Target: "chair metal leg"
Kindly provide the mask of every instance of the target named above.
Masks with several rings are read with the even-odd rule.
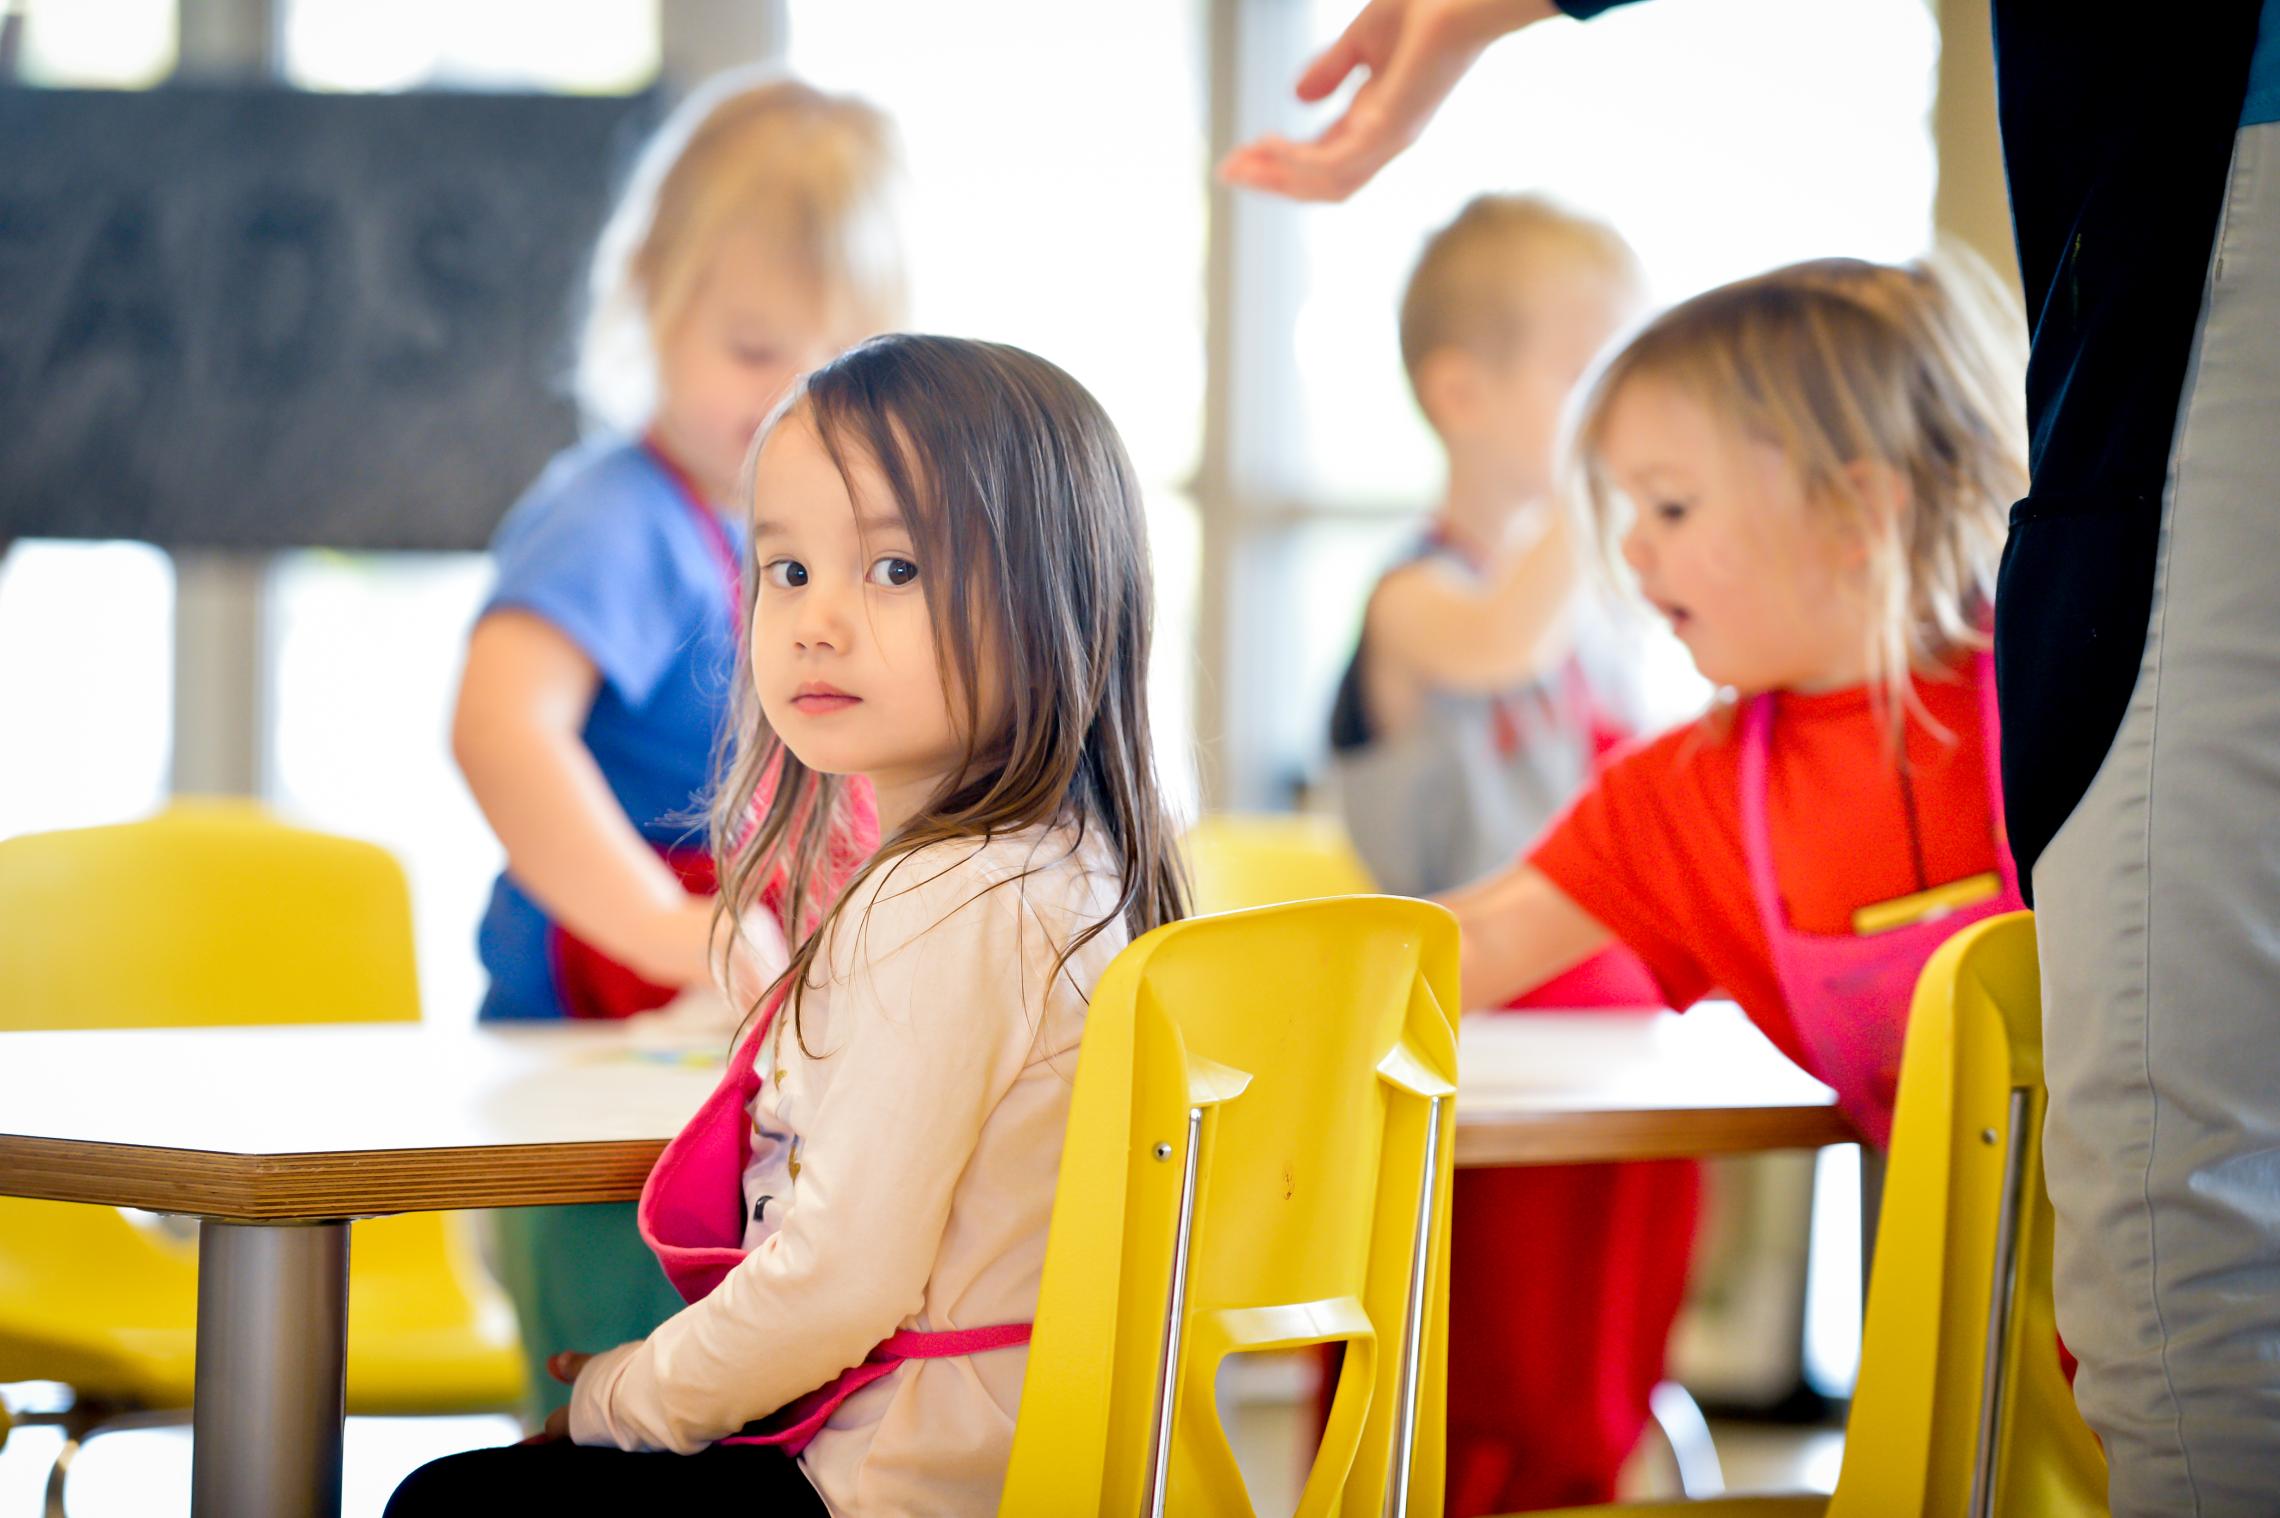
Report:
[[[1189,1109],[1182,1185],[1177,1222],[1173,1268],[1166,1313],[1161,1364],[1158,1377],[1153,1448],[1147,1498],[1149,1518],[1164,1518],[1180,1363],[1184,1347],[1187,1284],[1196,1202],[1202,1107]]]
[[[2011,1323],[2012,1299],[2018,1272],[2018,1237],[2025,1195],[2030,1093],[2023,1088],[2011,1091],[2007,1120],[2008,1132],[2000,1194],[1995,1257],[1991,1284],[1969,1510],[1973,1518],[1993,1518],[1996,1469],[2000,1447],[2007,1341]]]
[[[98,1435],[140,1428],[177,1427],[190,1420],[188,1409],[147,1408],[131,1403],[75,1396],[66,1408],[13,1413],[0,1404],[0,1436],[4,1436],[9,1426],[55,1428],[63,1439],[44,1486],[43,1509],[46,1518],[66,1518],[65,1491],[69,1472],[80,1451]]]
[[[66,1518],[65,1491],[70,1470],[80,1450],[100,1429],[107,1425],[118,1410],[105,1404],[75,1400],[71,1407],[62,1412],[24,1421],[49,1423],[60,1431],[63,1437],[56,1457],[51,1465],[44,1492],[43,1511],[46,1518]]]
[[[45,1487],[43,1508],[44,1518],[67,1518],[64,1496],[70,1469],[83,1442],[80,1431],[66,1426],[63,1441],[51,1466]]]
[[[1392,1518],[1405,1518],[1408,1513],[1422,1368],[1423,1333],[1431,1264],[1431,1248],[1435,1210],[1434,1180],[1437,1170],[1441,1097],[1428,1099],[1419,1209],[1412,1244],[1411,1269],[1400,1367],[1395,1440],[1385,1512]]]
[[[1726,1490],[1721,1465],[1710,1430],[1700,1408],[1686,1388],[1671,1380],[1657,1384],[1649,1394],[1649,1413],[1669,1447],[1682,1494],[1688,1501],[1722,1496]]]

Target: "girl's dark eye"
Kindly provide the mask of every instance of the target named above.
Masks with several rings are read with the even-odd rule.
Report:
[[[1674,523],[1683,519],[1690,508],[1690,502],[1659,502],[1654,508],[1655,515],[1661,520],[1667,523]]]
[[[867,577],[872,584],[887,588],[902,588],[914,583],[919,576],[919,567],[909,559],[890,555],[882,557],[873,563]]]
[[[780,589],[802,588],[808,581],[808,571],[802,563],[788,559],[777,559],[765,565],[762,571],[766,585]]]

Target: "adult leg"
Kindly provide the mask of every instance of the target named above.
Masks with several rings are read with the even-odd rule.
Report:
[[[407,1477],[390,1499],[384,1518],[491,1518],[510,1513],[529,1513],[551,1518],[620,1518],[643,1513],[734,1513],[759,1518],[826,1518],[827,1510],[796,1460],[768,1446],[714,1446],[692,1455],[641,1453],[555,1442],[468,1451],[428,1463]]]
[[[2173,453],[2143,665],[2130,708],[2099,775],[2034,870],[2045,993],[2048,1181],[2057,1215],[2055,1279],[2060,1332],[2081,1361],[2076,1398],[2107,1447],[2116,1515],[2267,1515],[2280,1510],[2280,588],[2272,569],[2280,528],[2280,123],[2241,131]]]

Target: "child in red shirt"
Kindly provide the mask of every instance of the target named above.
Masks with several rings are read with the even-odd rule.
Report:
[[[1515,867],[1449,897],[1463,924],[1466,1004],[1497,1005],[1618,939],[1640,954],[1674,1008],[1722,987],[1793,1059],[1831,1084],[1865,1140],[1881,1149],[1889,1136],[1902,1035],[1915,976],[1936,944],[1971,921],[2021,904],[2002,834],[1994,697],[1984,634],[2007,506],[2026,483],[2015,341],[1952,270],[1825,259],[1711,290],[1657,318],[1604,368],[1581,403],[1573,444],[1585,496],[1602,531],[1723,697],[1709,716],[1620,757]]]

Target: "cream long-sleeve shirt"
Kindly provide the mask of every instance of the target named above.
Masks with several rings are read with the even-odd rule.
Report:
[[[899,1328],[938,1331],[1028,1321],[1034,1314],[1086,1000],[1100,972],[1127,940],[1121,921],[1110,923],[1053,976],[1054,959],[1077,933],[1112,912],[1117,880],[1092,846],[1072,858],[1069,832],[1030,830],[989,841],[934,844],[875,874],[849,901],[822,957],[829,968],[802,1002],[800,1038],[783,1015],[759,1066],[773,1081],[747,1116],[783,1143],[783,1189],[747,1228],[757,1247],[710,1293],[641,1340],[598,1355],[578,1378],[569,1414],[577,1443],[690,1453],[828,1382]],[[1007,1465],[1027,1349],[909,1362],[846,1401],[801,1457],[809,1478],[837,1515],[994,1513]]]

